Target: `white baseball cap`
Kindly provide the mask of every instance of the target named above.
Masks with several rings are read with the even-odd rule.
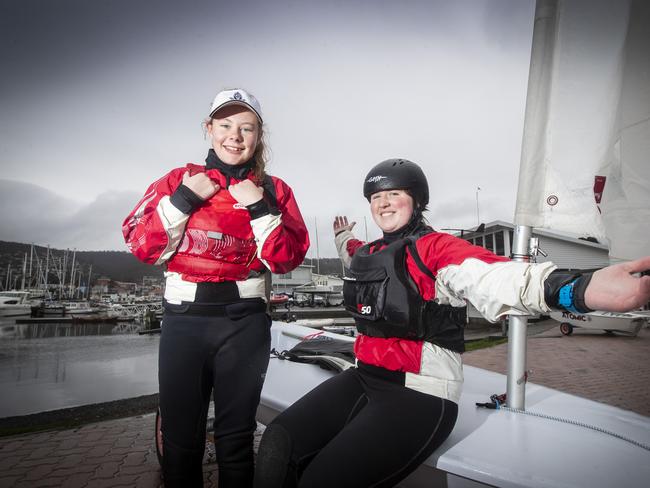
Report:
[[[230,89],[219,92],[212,103],[210,113],[210,117],[213,117],[216,112],[222,108],[231,105],[240,105],[253,111],[257,116],[261,124],[263,121],[261,107],[259,102],[253,95],[242,89]]]

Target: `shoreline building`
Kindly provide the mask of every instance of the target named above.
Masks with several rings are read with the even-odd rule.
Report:
[[[537,263],[552,261],[561,269],[591,269],[604,267],[609,265],[608,246],[595,241],[590,238],[579,238],[544,229],[534,228],[531,236],[539,238],[539,248],[547,254],[547,256],[537,255]],[[501,256],[510,256],[513,242],[514,225],[506,222],[497,220],[480,226],[476,229],[452,233],[454,235],[474,244],[488,249]]]
[[[589,238],[579,238],[544,229],[534,228],[531,236],[538,239],[538,247],[547,255],[538,254],[536,261],[540,263],[551,261],[562,269],[574,269],[585,270],[601,268],[609,265],[609,251],[608,246]],[[475,245],[486,248],[498,255],[510,257],[511,253],[515,228],[514,224],[498,220],[486,224],[482,224],[473,230],[464,230],[452,234]],[[485,319],[481,315],[472,305],[468,303],[468,319],[470,323],[475,321],[485,323]]]

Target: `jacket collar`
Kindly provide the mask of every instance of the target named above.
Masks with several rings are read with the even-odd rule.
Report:
[[[421,211],[417,208],[413,213],[408,223],[398,230],[391,232],[384,232],[381,240],[387,244],[391,244],[391,243],[409,236],[427,233],[432,231],[431,227],[424,223]]]
[[[229,180],[233,178],[241,181],[247,178],[248,174],[252,171],[255,163],[254,158],[240,165],[229,165],[220,160],[214,149],[210,149],[206,158],[206,170],[216,169],[222,173]]]

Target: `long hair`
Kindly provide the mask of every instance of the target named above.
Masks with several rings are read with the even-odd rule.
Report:
[[[267,143],[267,136],[262,123],[259,128],[260,132],[256,148],[253,157],[255,163],[253,168],[253,172],[256,180],[260,183],[264,180],[266,174],[265,170],[266,164],[269,159],[269,149]]]

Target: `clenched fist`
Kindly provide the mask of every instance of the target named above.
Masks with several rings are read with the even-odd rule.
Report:
[[[263,188],[256,186],[253,181],[247,179],[229,186],[228,190],[233,197],[242,205],[247,206],[262,200],[263,196]]]
[[[187,171],[183,176],[182,184],[191,190],[195,194],[204,201],[210,198],[220,190],[220,186],[208,177],[205,173],[201,172],[192,176],[191,177]]]

